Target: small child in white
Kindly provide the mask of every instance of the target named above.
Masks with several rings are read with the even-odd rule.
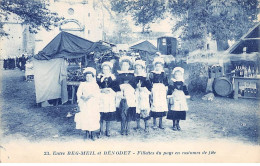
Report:
[[[184,79],[183,77],[184,73],[184,69],[180,67],[175,67],[172,72],[173,76],[172,81],[173,81],[173,85],[170,85],[168,89],[167,98],[169,98],[169,101],[170,109],[167,115],[167,119],[173,120],[173,130],[181,130],[179,123],[180,120],[186,120],[186,111],[188,111],[188,107],[186,99],[189,98],[190,98],[189,93],[187,89],[187,87],[184,83]]]
[[[76,129],[80,129],[84,131],[86,131],[86,137],[89,138],[89,136],[92,140],[96,140],[95,131],[96,131],[100,129],[100,103],[99,105],[100,97],[100,90],[98,85],[96,81],[96,71],[95,69],[91,67],[87,67],[83,72],[86,78],[86,81],[80,83],[77,93],[77,100],[80,112],[76,114],[75,115]]]

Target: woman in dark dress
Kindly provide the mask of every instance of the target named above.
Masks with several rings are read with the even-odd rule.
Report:
[[[97,82],[101,90],[101,109],[100,115],[101,113],[100,126],[100,133],[102,136],[103,132],[103,124],[104,120],[106,124],[106,131],[105,133],[109,138],[110,134],[110,122],[116,120],[116,93],[118,90],[117,86],[116,85],[116,77],[111,73],[113,66],[114,65],[110,62],[105,62],[101,64],[102,72],[102,73],[97,76]]]
[[[159,127],[160,129],[164,129],[163,122],[163,117],[165,117],[168,110],[167,97],[167,92],[168,80],[163,68],[164,66],[164,61],[162,58],[158,57],[157,56],[154,60],[153,65],[154,65],[154,69],[150,74],[149,78],[151,83],[152,83],[152,92],[151,117],[153,117],[153,128],[156,129],[157,129],[157,124],[156,119],[159,118]]]
[[[190,97],[188,92],[187,87],[184,83],[183,75],[184,73],[184,69],[180,67],[175,67],[177,68],[174,68],[172,73],[173,73],[174,78],[172,79],[173,83],[173,85],[169,86],[167,99],[168,97],[169,99],[169,101],[170,109],[167,115],[167,119],[173,120],[173,130],[181,130],[179,123],[180,120],[186,120],[186,111],[188,111],[188,107],[186,99]]]
[[[135,81],[136,89],[135,93],[136,97],[136,106],[137,120],[136,118],[137,125],[136,129],[139,130],[140,128],[140,119],[143,119],[145,124],[145,132],[149,132],[148,121],[150,118],[150,100],[149,102],[151,91],[152,85],[147,77],[147,73],[145,71],[145,61],[139,60],[138,59],[135,63],[134,67],[135,69]]]
[[[129,69],[131,68],[132,62],[131,58],[127,56],[122,56],[119,61],[120,66],[121,70],[118,71],[117,82],[118,85],[120,89],[120,95],[119,93],[120,99],[118,112],[120,116],[119,117],[121,121],[121,134],[124,135],[128,135],[130,131],[130,123],[131,121],[135,121],[136,113],[135,91],[135,82],[134,71]]]

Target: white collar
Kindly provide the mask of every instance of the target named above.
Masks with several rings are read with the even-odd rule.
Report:
[[[164,70],[158,71],[153,70],[152,72],[156,74],[162,74],[160,73],[164,72]]]
[[[103,76],[102,77],[100,81],[103,82],[105,78],[111,77],[112,80],[115,80],[116,79],[114,75],[115,74],[110,73],[110,74],[105,76],[104,74],[100,74],[99,77]]]
[[[147,74],[144,72],[143,72],[139,74],[134,73],[134,76],[138,77],[137,76],[147,77]]]
[[[180,81],[184,82],[184,79],[183,78],[179,80],[177,80],[174,78],[170,79],[174,82]]]
[[[122,71],[120,70],[116,71],[120,74],[123,74],[134,73],[134,70]]]

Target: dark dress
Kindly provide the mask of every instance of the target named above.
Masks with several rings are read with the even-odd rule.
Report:
[[[115,99],[115,94],[118,90],[119,91],[118,87],[117,87],[115,78],[112,78],[111,76],[103,78],[105,77],[102,75],[101,75],[97,78],[97,82],[101,90],[107,88],[109,88],[115,92],[110,92],[114,94],[109,94],[107,95],[103,94],[104,100],[107,100],[105,104],[103,103],[102,103],[104,107],[109,107],[109,108],[105,108],[100,112],[101,116],[101,120],[104,121],[102,120],[108,121],[112,121],[116,120],[117,114],[116,116]],[[114,107],[114,110],[110,110],[110,106],[111,107]]]
[[[152,85],[149,79],[146,78],[148,77],[142,76],[135,76],[135,84],[136,88],[138,83],[140,82],[142,90],[143,90],[142,92],[138,92],[137,88],[136,90],[136,94],[138,94],[138,97],[136,98],[136,102],[137,106],[136,109],[137,114],[136,115],[138,119],[142,118],[142,119],[146,120],[150,119],[150,106],[149,97],[150,97],[149,93],[151,92],[152,86]]]
[[[178,90],[183,92],[184,94],[183,96],[180,92],[180,101],[173,101],[173,103],[170,103],[171,108],[168,113],[167,115],[167,119],[174,120],[186,120],[186,111],[188,110],[186,100],[186,96],[190,94],[189,93],[187,89],[187,86],[181,81],[180,81],[173,82],[173,85],[170,85],[168,89],[168,95],[172,95],[174,91],[174,90]],[[174,106],[177,102],[178,106]]]
[[[130,104],[130,101],[127,99],[121,99],[120,105],[118,109],[117,110],[117,116],[118,121],[122,121],[124,118],[127,121],[135,121],[136,119],[136,108],[134,104]],[[118,87],[122,92],[122,89],[120,89],[120,85],[128,84],[134,89],[136,88],[135,81],[134,73],[130,73],[131,72],[127,73],[119,73],[116,80],[118,81],[116,83]],[[126,110],[124,109],[126,105],[126,103],[128,108]],[[134,98],[131,98],[131,100],[134,100]],[[133,95],[135,94],[130,94]]]
[[[150,76],[149,77],[150,81],[152,84],[152,100],[151,113],[151,117],[155,118],[162,117],[166,116],[166,114],[168,110],[168,106],[166,97],[166,88],[168,85],[168,80],[166,75],[165,72],[161,72],[159,75],[159,73],[151,72]]]

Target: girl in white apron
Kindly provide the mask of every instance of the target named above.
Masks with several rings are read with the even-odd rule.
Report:
[[[101,106],[100,110],[101,108],[100,116],[101,114],[100,125],[100,133],[102,136],[103,132],[103,121],[105,121],[106,125],[106,136],[110,137],[110,122],[116,120],[116,92],[118,88],[117,89],[116,82],[116,77],[111,73],[113,66],[114,65],[110,62],[105,62],[101,64],[102,72],[102,73],[98,75],[97,79],[97,83],[98,83],[101,90]]]
[[[81,82],[77,91],[77,100],[80,112],[75,114],[74,120],[76,123],[76,129],[80,129],[84,131],[86,131],[86,137],[89,138],[89,136],[92,140],[96,140],[95,131],[96,131],[100,129],[100,106],[99,102],[100,98],[100,90],[98,85],[96,82],[96,71],[95,69],[91,67],[87,67],[83,72],[86,78],[86,82]]]
[[[135,92],[136,98],[136,109],[137,117],[136,122],[137,120],[137,125],[136,129],[139,130],[140,128],[140,119],[143,119],[145,124],[145,131],[148,132],[149,132],[148,121],[150,118],[150,103],[149,99],[151,92],[151,84],[149,80],[148,78],[147,80],[147,75],[145,71],[145,61],[139,60],[138,59],[135,63],[134,67],[135,69],[135,82],[136,88]]]
[[[151,105],[151,117],[153,117],[153,128],[156,129],[157,129],[157,124],[156,119],[159,118],[159,127],[160,129],[164,129],[162,118],[165,117],[168,110],[167,99],[167,92],[168,80],[163,68],[164,64],[164,60],[162,58],[158,57],[156,57],[153,62],[154,68],[154,69],[150,74],[149,78],[151,83],[152,83],[152,95],[151,100],[152,98]]]
[[[184,73],[184,69],[180,67],[175,67],[173,70],[172,75],[173,73],[173,80],[172,78],[173,84],[174,85],[170,85],[168,90],[168,94],[167,98],[169,98],[169,103],[170,109],[167,115],[167,119],[173,120],[173,130],[181,130],[179,123],[180,120],[186,120],[186,111],[188,111],[188,108],[186,99],[189,98],[190,98],[189,93],[187,89],[187,87],[184,83],[183,75]]]
[[[134,72],[133,70],[129,70],[132,63],[131,58],[127,56],[122,56],[119,61],[121,69],[122,70],[118,71],[117,82],[120,88],[120,91],[118,96],[120,96],[118,101],[117,102],[118,108],[119,120],[121,120],[121,135],[128,135],[130,131],[130,121],[135,121],[136,117],[136,110],[135,93]]]

